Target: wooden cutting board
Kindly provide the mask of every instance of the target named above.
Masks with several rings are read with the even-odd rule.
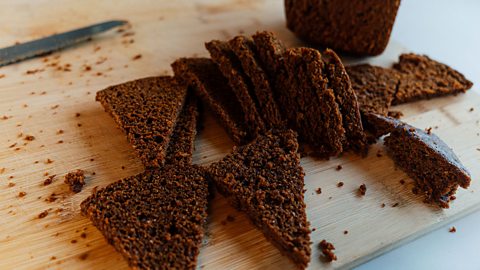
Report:
[[[143,168],[122,133],[94,99],[95,92],[109,85],[149,75],[170,74],[169,64],[180,56],[207,56],[203,43],[215,38],[226,39],[240,33],[251,34],[258,30],[273,30],[290,45],[300,44],[285,27],[282,2],[273,0],[171,1],[30,1],[23,0],[0,5],[5,16],[0,16],[0,47],[110,19],[128,19],[132,28],[120,33],[113,31],[95,38],[91,42],[51,55],[0,68],[0,236],[0,269],[127,269],[127,263],[104,240],[102,236],[79,211],[79,204],[97,186],[102,187],[119,179],[141,172]],[[327,161],[304,158],[307,210],[313,233],[311,269],[350,268],[480,207],[479,187],[480,129],[480,97],[473,91],[465,95],[415,103],[399,107],[405,114],[405,120],[421,128],[433,127],[433,131],[449,144],[472,173],[473,181],[470,189],[458,191],[457,199],[447,211],[423,204],[421,198],[411,193],[412,182],[382,153],[382,145],[375,145],[366,159],[350,154]],[[197,264],[203,269],[294,269],[293,264],[279,253],[249,222],[245,215],[228,206],[223,197],[217,195],[211,204],[207,236]],[[232,143],[209,115],[196,143],[195,163],[206,164],[219,159],[231,150]],[[76,168],[87,171],[87,185],[80,194],[69,193],[62,176]],[[322,262],[317,246],[323,238],[335,244],[338,261],[330,264]],[[391,41],[387,52],[373,62],[386,65],[395,60],[406,49]],[[366,197],[356,196],[357,188],[364,183],[368,187]],[[45,173],[56,176],[52,184],[44,186]],[[24,140],[28,134],[35,137],[33,141]],[[53,192],[56,201],[47,202]],[[339,181],[345,182],[343,188],[336,187]],[[45,211],[49,214],[43,218],[38,215]],[[319,187],[323,190],[320,195],[314,191]],[[336,171],[337,164],[344,168]]]

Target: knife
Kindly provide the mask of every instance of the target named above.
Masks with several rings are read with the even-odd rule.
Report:
[[[92,25],[67,32],[56,34],[43,38],[20,44],[0,49],[0,66],[3,66],[45,54],[62,49],[87,40],[92,37],[92,36],[127,23],[127,21],[117,20],[113,20]]]

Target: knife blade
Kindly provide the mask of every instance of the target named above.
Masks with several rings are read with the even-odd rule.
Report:
[[[62,49],[87,40],[94,35],[101,33],[110,29],[116,27],[126,24],[128,21],[114,20],[100,23],[62,33],[53,35],[43,38],[20,44],[7,47],[0,50],[0,66],[3,66],[45,54]]]

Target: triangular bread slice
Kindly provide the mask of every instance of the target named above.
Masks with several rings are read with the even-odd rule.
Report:
[[[249,144],[233,149],[235,150],[221,160],[210,165],[207,169],[219,193],[223,194],[233,206],[245,212],[253,222],[264,234],[283,254],[291,259],[301,268],[305,268],[309,262],[311,253],[310,244],[310,231],[305,209],[304,196],[304,172],[300,164],[300,158],[297,152],[298,146],[295,131],[288,130],[286,131],[270,131],[258,137]]]
[[[151,170],[116,182],[96,191],[81,204],[81,212],[89,218],[106,239],[128,262],[131,267],[137,269],[195,269],[197,257],[204,233],[207,216],[208,183],[201,168],[189,166],[175,166],[167,165],[161,169]]]
[[[183,80],[188,83],[195,93],[207,106],[215,116],[220,125],[224,128],[229,136],[236,144],[240,145],[252,140],[247,131],[244,120],[245,116],[243,111],[227,81],[223,76],[215,63],[211,59],[205,58],[179,58],[172,65],[175,75],[179,80]]]
[[[178,83],[173,77],[165,76],[160,77],[150,77],[136,80],[109,87],[96,93],[96,99],[113,118],[117,124],[126,134],[128,140],[137,153],[145,167],[155,167],[162,166],[165,162],[166,152],[179,115],[181,111],[186,97],[187,86]]]

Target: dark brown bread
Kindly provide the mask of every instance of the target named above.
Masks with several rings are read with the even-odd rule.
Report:
[[[426,132],[393,118],[372,114],[368,116],[369,125],[377,127],[377,135],[391,134],[384,139],[386,147],[390,155],[398,166],[408,174],[415,182],[415,186],[413,192],[417,194],[424,194],[426,202],[436,204],[443,208],[448,208],[450,202],[458,187],[468,188],[470,184],[471,178],[469,173],[452,150],[438,137],[435,134]]]
[[[305,210],[304,195],[304,172],[300,165],[300,158],[297,152],[298,146],[295,132],[289,131],[270,131],[259,137],[249,144],[238,148],[221,160],[211,165],[207,169],[219,192],[224,195],[231,204],[246,213],[257,227],[262,230],[264,234],[282,253],[290,258],[302,269],[306,267],[310,260],[311,251],[310,246],[310,232]]]
[[[199,115],[197,98],[190,92],[188,92],[184,107],[179,116],[174,130],[171,137],[166,156],[165,164],[174,164],[191,165],[194,148],[194,144],[197,131],[197,123]]]
[[[275,77],[282,72],[283,66],[281,60],[285,51],[286,51],[286,47],[281,40],[277,38],[273,32],[265,31],[261,32],[258,32],[252,36],[256,50],[258,53],[258,58],[262,64],[268,76],[270,81],[273,82]]]
[[[163,76],[165,77],[152,77],[140,79],[109,87],[98,92],[95,99],[100,102],[104,108],[114,119],[117,124],[126,134],[129,141],[146,167],[157,167],[164,164],[166,153],[176,122],[176,120],[182,108],[186,94],[186,87],[178,83],[171,77]]]
[[[278,89],[282,87],[278,84],[278,78],[285,76],[286,72],[283,63],[283,55],[286,51],[286,47],[281,40],[276,37],[274,33],[266,31],[258,32],[252,36],[254,42],[254,46],[257,53],[258,61],[260,62],[266,73],[271,87],[274,100],[280,105],[281,92]],[[288,113],[281,107],[280,113],[284,121],[286,121]]]
[[[196,260],[204,233],[207,215],[208,183],[201,168],[188,166],[184,167],[167,165],[163,168],[144,172],[135,176],[129,177],[111,184],[104,188],[95,192],[81,204],[81,212],[89,218],[106,239],[128,262],[131,267],[137,269],[195,269]]]
[[[293,48],[288,50],[284,53],[283,60],[284,66],[286,73],[282,76],[278,78],[278,90],[280,94],[280,105],[286,113],[286,116],[290,127],[294,129],[299,133],[300,139],[308,143],[314,147],[318,156],[327,158],[331,156],[337,155],[342,152],[342,145],[345,139],[345,132],[342,122],[342,116],[336,102],[334,92],[328,84],[328,79],[324,73],[325,63],[323,62],[321,54],[317,50],[308,48]]]
[[[244,144],[252,139],[248,134],[244,122],[244,113],[234,94],[229,86],[227,81],[223,76],[216,65],[211,59],[205,58],[181,58],[172,63],[172,67],[176,77],[187,82],[193,89],[196,95],[200,97],[203,101],[215,115],[217,120],[233,141],[237,144]]]
[[[333,1],[319,0],[285,0],[285,9],[287,21],[287,27],[291,30],[298,36],[306,41],[315,45],[331,48],[335,50],[360,55],[377,55],[383,52],[388,43],[390,35],[401,0],[386,0],[382,1],[372,0],[337,0]]]
[[[392,104],[399,104],[441,96],[463,93],[472,87],[472,82],[465,78],[462,74],[448,66],[431,59],[427,56],[414,54],[401,54],[398,64],[397,62],[393,68],[404,74],[394,98]]]
[[[338,106],[342,115],[342,121],[345,132],[346,139],[343,144],[343,150],[352,149],[358,153],[366,154],[368,150],[368,145],[363,128],[358,104],[355,92],[352,88],[349,77],[339,57],[334,51],[328,49],[323,52],[322,57],[326,64],[325,71],[327,75],[330,87],[334,92]]]
[[[244,73],[239,60],[235,55],[230,46],[227,42],[216,40],[208,42],[204,45],[210,53],[212,59],[217,65],[224,76],[229,82],[230,86],[238,100],[245,115],[245,124],[251,137],[255,137],[265,131],[265,125],[256,108],[260,107],[253,93],[253,86],[249,78]]]
[[[349,74],[353,89],[356,91],[357,96],[362,112],[373,113],[384,115],[388,115],[390,106],[420,100],[441,96],[463,93],[472,87],[472,83],[457,71],[444,64],[440,63],[425,56],[413,54],[401,54],[398,63],[394,64],[393,68],[385,68],[366,64],[347,67],[347,73]]]
[[[362,64],[360,65],[346,67],[347,72],[352,83],[352,87],[356,93],[360,109],[364,113],[375,113],[383,115],[387,115],[397,89],[401,75],[397,71],[367,64]]]
[[[66,183],[69,187],[70,191],[77,193],[81,192],[81,191],[86,183],[85,182],[85,175],[83,170],[75,170],[77,171],[67,173],[65,176],[64,183]]]
[[[250,79],[253,85],[253,93],[258,103],[258,110],[261,114],[267,129],[276,128],[284,128],[285,124],[282,119],[280,112],[274,97],[272,88],[267,75],[259,61],[258,62],[259,57],[253,42],[252,39],[242,36],[238,36],[229,41],[229,44],[235,54],[239,60],[245,73]]]

